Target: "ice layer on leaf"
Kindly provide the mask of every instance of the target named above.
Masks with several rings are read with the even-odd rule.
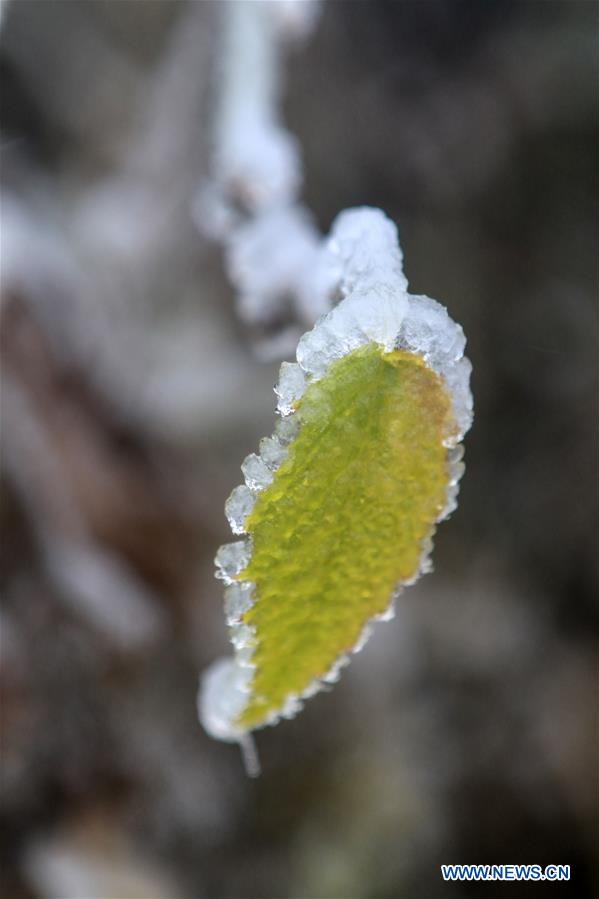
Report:
[[[391,618],[393,596],[429,569],[434,526],[455,508],[458,482],[463,470],[460,440],[471,424],[470,363],[464,357],[465,335],[440,304],[428,298],[409,296],[395,227],[379,210],[361,209],[344,212],[334,225],[327,247],[342,275],[338,289],[343,299],[299,341],[296,364],[283,363],[277,391],[281,416],[273,437],[262,441],[259,456],[248,457],[243,467],[248,493],[234,493],[226,506],[235,533],[247,532],[247,540],[218,550],[219,575],[229,584],[226,602],[236,661],[210,675],[202,694],[202,720],[211,734],[234,741],[248,731],[297,713],[305,699],[338,678],[352,651],[360,651],[372,630],[369,622]]]

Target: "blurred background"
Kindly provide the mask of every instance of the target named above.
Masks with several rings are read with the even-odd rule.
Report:
[[[332,692],[315,697],[298,718],[256,736],[264,774],[254,782],[245,777],[237,748],[212,741],[196,722],[197,673],[228,648],[220,585],[212,576],[217,545],[230,538],[222,503],[241,479],[239,464],[273,426],[277,362],[259,361],[235,310],[220,251],[193,224],[190,205],[209,169],[220,16],[220,3],[15,0],[3,7],[1,43],[2,109],[2,481],[2,723],[1,800],[3,895],[12,899],[408,899],[468,895],[599,895],[597,872],[597,396],[598,5],[593,2],[458,1],[325,3],[315,33],[288,61],[283,115],[303,147],[306,201],[325,232],[339,210],[358,204],[379,205],[398,223],[411,290],[440,299],[464,327],[474,371],[475,424],[466,441],[467,468],[458,511],[436,536],[435,571],[400,598],[395,621],[380,627]],[[451,862],[571,864],[570,884],[443,884],[438,865]]]

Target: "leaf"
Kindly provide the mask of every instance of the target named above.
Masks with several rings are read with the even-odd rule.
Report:
[[[418,356],[402,351],[385,352],[371,344],[335,362],[326,377],[309,387],[298,404],[299,433],[272,482],[260,495],[245,524],[253,546],[250,562],[236,579],[254,583],[257,600],[241,619],[255,631],[257,646],[252,660],[256,667],[248,704],[235,723],[248,729],[261,725],[282,709],[289,694],[301,694],[315,681],[326,675],[337,658],[353,649],[368,619],[387,610],[390,595],[399,582],[407,582],[418,573],[422,544],[445,505],[448,478],[444,442],[456,429],[450,414],[451,400],[439,377]]]
[[[203,677],[199,700],[201,722],[214,737],[246,743],[248,731],[296,714],[304,700],[335,679],[351,654],[362,648],[375,621],[391,617],[396,592],[430,569],[429,557],[435,525],[453,511],[463,467],[460,441],[471,424],[470,364],[463,354],[465,342],[462,330],[436,301],[407,294],[395,228],[377,209],[344,212],[335,223],[331,244],[341,262],[343,299],[298,342],[297,364],[283,363],[277,388],[280,420],[272,437],[261,440],[259,454],[251,454],[242,465],[246,484],[234,490],[225,507],[233,532],[246,538],[219,548],[216,574],[226,582],[225,605],[235,657],[215,663]]]

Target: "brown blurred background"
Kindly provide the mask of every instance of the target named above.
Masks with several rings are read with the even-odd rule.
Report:
[[[394,622],[379,628],[332,692],[313,698],[299,718],[257,735],[264,773],[256,782],[245,778],[237,749],[209,740],[196,721],[197,673],[228,648],[219,585],[213,578],[214,550],[229,537],[222,504],[240,478],[239,463],[273,427],[275,363],[260,363],[237,316],[219,249],[202,239],[190,217],[192,198],[208,172],[220,12],[218,3],[15,0],[5,7],[1,36],[2,114],[2,482],[2,895],[9,899],[422,899],[467,895],[599,896],[594,851],[597,841],[597,393],[598,5],[592,1],[452,0],[328,2],[311,41],[291,56],[286,75],[285,118],[304,149],[306,200],[324,231],[340,209],[363,203],[381,206],[398,223],[412,291],[440,299],[466,330],[474,368],[475,424],[468,438],[460,508],[436,535],[435,572],[401,597]],[[443,884],[438,865],[450,862],[571,864],[570,884]]]

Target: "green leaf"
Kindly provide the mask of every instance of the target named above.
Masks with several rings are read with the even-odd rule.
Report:
[[[340,273],[341,300],[299,340],[296,363],[283,363],[276,389],[281,418],[272,437],[261,440],[259,454],[251,454],[242,465],[246,485],[234,489],[225,507],[233,532],[246,538],[219,548],[216,574],[226,582],[225,607],[235,651],[234,658],[215,662],[203,677],[198,707],[203,725],[215,737],[248,745],[247,732],[298,712],[304,700],[333,679],[368,637],[371,622],[391,616],[395,593],[430,568],[429,558],[435,525],[455,509],[458,482],[463,470],[461,440],[473,420],[469,362],[463,355],[466,340],[461,328],[435,300],[408,294],[395,227],[379,210],[361,209],[342,212],[333,226],[329,252]]]
[[[325,377],[308,387],[297,406],[299,431],[271,484],[260,494],[245,526],[252,541],[251,560],[236,579],[255,583],[255,603],[243,616],[243,622],[255,631],[256,648],[252,660],[256,667],[248,703],[236,722],[245,729],[259,726],[281,711],[289,694],[301,694],[315,681],[325,676],[338,657],[352,650],[367,620],[386,611],[394,587],[417,576],[424,542],[445,506],[449,476],[445,443],[457,431],[451,415],[451,400],[439,376],[416,355],[403,351],[386,352],[371,344],[335,361]]]

